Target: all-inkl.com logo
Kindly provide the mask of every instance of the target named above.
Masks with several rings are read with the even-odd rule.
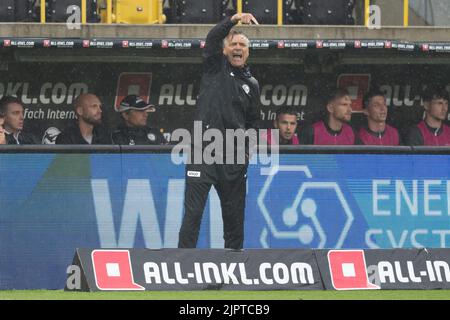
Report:
[[[133,273],[129,250],[93,250],[91,254],[94,276],[97,288],[100,290],[145,290],[145,288],[135,283]]]
[[[259,238],[260,245],[264,248],[285,247],[328,248],[342,248],[354,219],[352,211],[338,182],[323,178],[315,179],[309,167],[304,165],[280,165],[273,167],[264,184],[258,197],[257,202],[265,222]]]
[[[369,280],[365,258],[363,250],[330,250],[327,255],[332,286],[336,290],[367,290],[380,289],[380,286],[371,283]]]

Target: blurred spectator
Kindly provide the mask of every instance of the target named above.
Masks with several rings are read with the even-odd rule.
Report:
[[[83,94],[76,98],[74,102],[74,110],[77,119],[71,123],[60,133],[56,139],[56,144],[110,144],[112,143],[110,134],[101,126],[102,120],[102,105],[100,100],[96,95],[87,93],[88,94]]]
[[[363,103],[364,108],[363,112],[367,117],[367,125],[360,128],[358,132],[358,137],[361,143],[365,145],[374,145],[397,146],[400,144],[399,134],[397,129],[385,123],[386,122],[388,111],[385,95],[377,89],[370,91],[364,96]]]
[[[4,120],[3,127],[6,134],[6,140],[7,144],[40,144],[39,139],[32,134],[23,132],[24,120],[24,107],[22,103],[18,98],[10,96],[4,96],[0,101],[0,111],[4,116]]]
[[[297,113],[294,107],[283,107],[278,109],[276,113],[276,118],[273,123],[274,128],[279,130],[279,145],[299,145],[299,140],[296,132],[297,126]],[[267,140],[268,144],[275,144],[277,143],[273,138],[272,130],[270,128],[267,133]]]
[[[4,121],[4,115],[2,111],[0,109],[0,144],[6,144],[6,135],[3,127]]]
[[[317,122],[301,131],[300,138],[300,144],[312,145],[352,145],[356,144],[356,137],[351,126],[347,123],[351,120],[352,111],[351,104],[351,99],[349,93],[346,89],[336,89],[331,94],[327,100],[326,109],[326,114],[325,119]]]
[[[113,144],[128,145],[158,145],[167,144],[167,142],[162,134],[156,129],[151,128],[147,126],[148,114],[155,111],[155,106],[146,102],[136,95],[129,95],[123,99],[118,108],[122,118],[123,123],[112,135]]]
[[[425,111],[425,118],[416,125],[410,129],[406,139],[406,144],[414,146],[445,146],[450,145],[450,129],[448,125],[444,124],[444,122],[447,118],[449,96],[447,91],[443,88],[435,87],[431,86],[426,89],[423,95],[423,103]]]

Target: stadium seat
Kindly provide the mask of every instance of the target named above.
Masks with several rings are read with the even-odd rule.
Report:
[[[3,22],[13,22],[15,19],[15,0],[3,0],[1,1],[0,2],[0,21]]]
[[[162,12],[168,12],[172,20],[172,12],[174,9],[173,2],[174,0],[112,0],[112,23],[131,24],[145,24],[166,23],[166,15]],[[97,0],[102,23],[107,21],[106,6],[106,0]]]
[[[78,6],[81,10],[81,0],[47,0],[47,22],[66,22],[72,14],[72,12],[67,13],[67,9],[72,5]],[[92,23],[99,22],[100,20],[97,14],[97,0],[87,0],[87,22]]]
[[[30,22],[37,21],[38,17],[35,5],[36,0],[0,0],[0,21],[5,22]]]
[[[163,13],[166,17],[166,23],[175,23],[177,18],[176,5],[175,0],[164,0],[163,3]]]
[[[286,0],[283,5],[284,15],[284,19],[283,24],[303,24],[303,22],[299,9],[301,5],[301,0]]]
[[[301,0],[297,2],[297,7],[302,23],[312,25],[351,25],[356,23],[353,17],[353,11],[355,4],[355,0]]]
[[[237,11],[237,5],[236,0],[223,0],[222,3],[222,18],[224,18],[226,16],[230,16],[234,15]]]
[[[271,0],[244,0],[243,5],[242,12],[248,12],[253,14],[260,24],[277,24],[277,1]]]
[[[15,0],[15,19],[13,19],[17,22],[35,22],[39,21],[38,7],[36,6],[35,5],[36,1],[34,0]]]
[[[222,19],[223,15],[222,15],[224,7],[229,2],[225,0],[176,0],[177,12],[177,23],[216,23]]]

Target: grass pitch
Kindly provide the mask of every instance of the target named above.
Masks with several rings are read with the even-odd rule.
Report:
[[[14,290],[12,291],[0,291],[0,300],[450,300],[450,290],[384,290],[380,291],[372,290],[344,291],[193,291],[161,292],[162,291],[145,292],[65,292],[61,290]]]

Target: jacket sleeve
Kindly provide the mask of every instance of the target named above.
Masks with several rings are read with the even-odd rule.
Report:
[[[63,131],[63,132],[58,135],[55,141],[55,144],[59,144],[66,145],[74,144],[74,143],[70,137],[67,133]]]
[[[220,64],[223,58],[223,39],[228,35],[234,24],[229,17],[227,17],[210,30],[207,36],[204,49],[202,55],[204,63],[204,71],[206,72],[216,70]]]
[[[14,138],[12,134],[5,134],[6,142],[6,144],[10,145],[17,144],[17,142]]]
[[[420,131],[418,127],[417,126],[413,126],[409,131],[406,137],[406,139],[405,144],[409,146],[420,146],[424,145],[424,140]]]
[[[165,145],[169,144],[167,140],[166,139],[163,134],[158,131],[157,130],[158,134],[158,136],[157,134],[158,139],[157,141],[158,145]]]
[[[41,139],[37,136],[31,133],[27,133],[29,134],[26,134],[26,144],[42,144],[42,143]]]
[[[314,130],[312,126],[313,125],[311,125],[304,127],[300,132],[300,144],[303,145],[313,145],[314,143]]]
[[[258,81],[254,78],[253,77],[249,80],[252,85],[252,90],[253,92],[251,98],[251,104],[246,116],[246,129],[252,128],[258,130],[260,127],[261,110],[260,103],[260,92],[259,85]]]
[[[399,130],[396,130],[396,131],[398,138],[399,146],[405,145],[404,138],[401,134]]]

